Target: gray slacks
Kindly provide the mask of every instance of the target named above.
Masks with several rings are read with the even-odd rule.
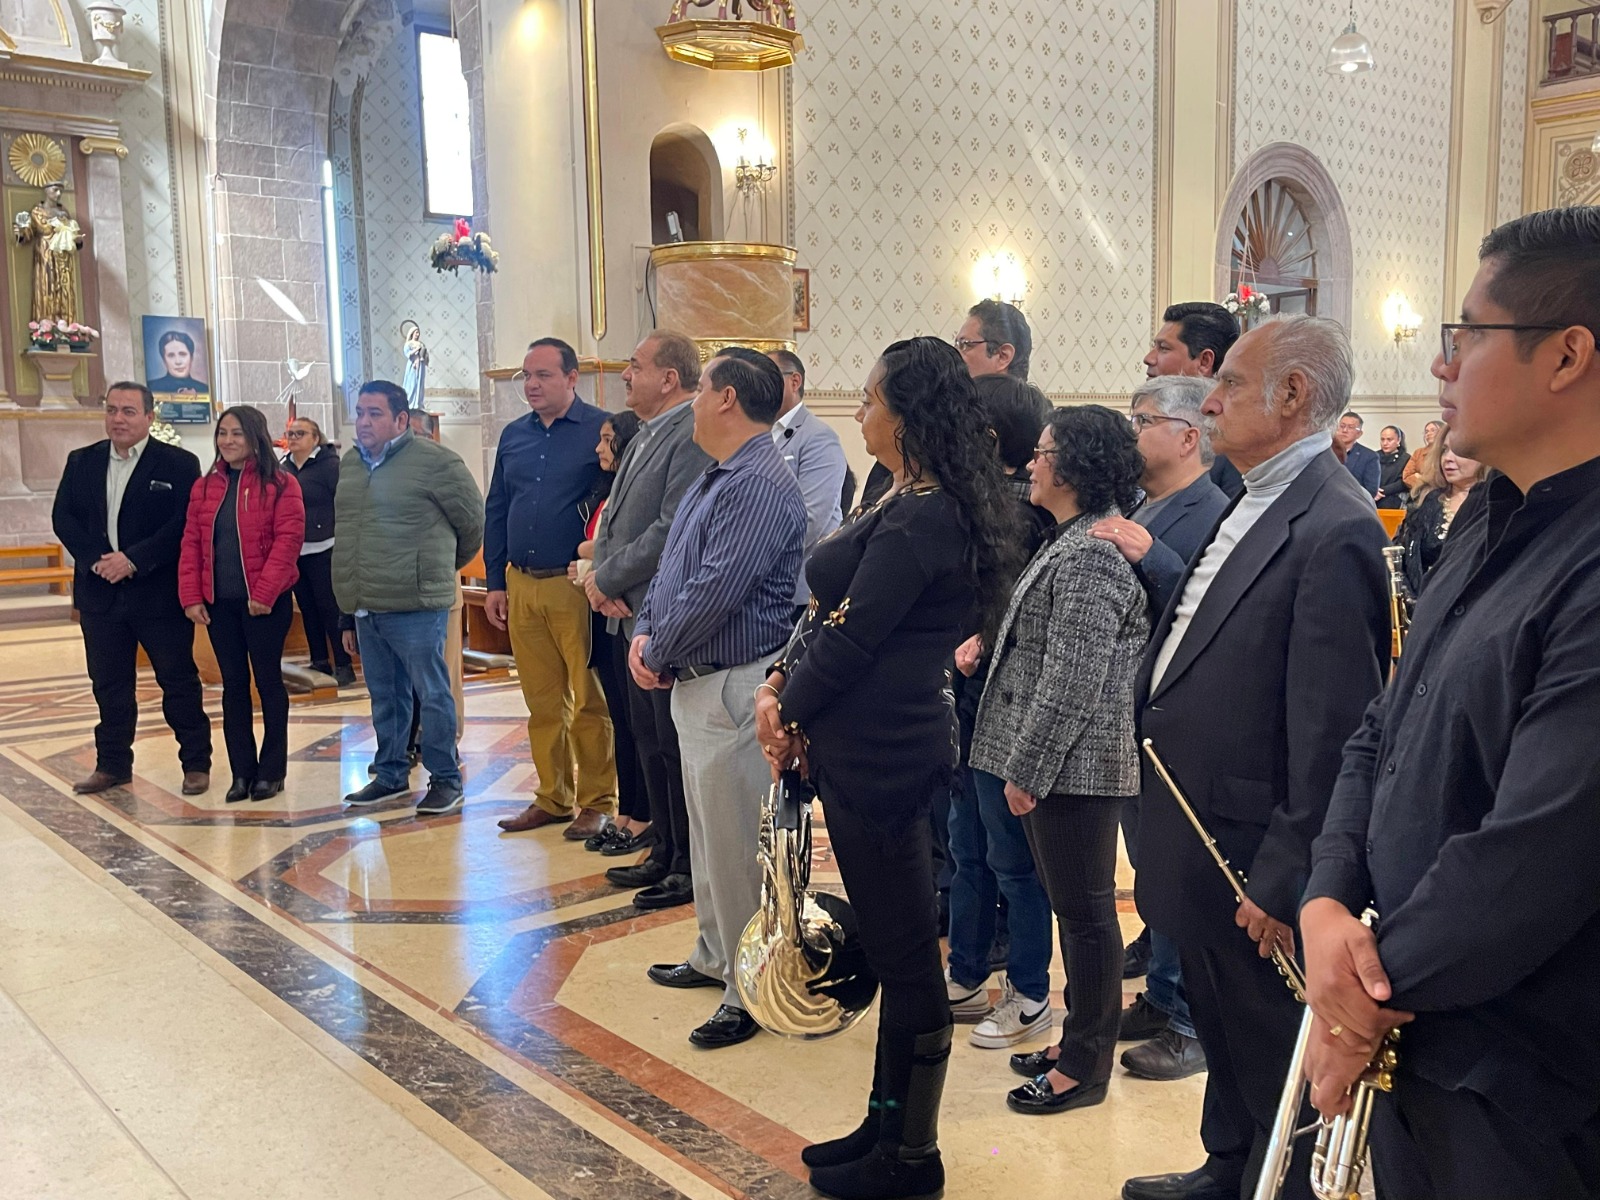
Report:
[[[688,814],[694,897],[699,936],[688,962],[694,969],[725,982],[723,1003],[743,1009],[732,974],[738,939],[760,903],[761,873],[757,857],[761,805],[771,783],[770,771],[755,736],[754,689],[766,676],[765,662],[758,661],[673,684],[670,708],[678,736]]]

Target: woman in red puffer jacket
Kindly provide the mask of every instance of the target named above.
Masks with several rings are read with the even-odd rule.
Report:
[[[298,576],[297,562],[304,536],[304,507],[298,481],[278,464],[266,418],[254,407],[238,406],[226,409],[218,419],[215,435],[217,457],[210,471],[195,482],[191,493],[179,565],[179,594],[186,616],[207,628],[223,679],[223,730],[233,777],[226,801],[263,800],[282,791],[287,767],[288,695],[281,676],[281,658],[292,615],[291,589]],[[259,756],[253,730],[252,673],[261,705],[264,729]]]

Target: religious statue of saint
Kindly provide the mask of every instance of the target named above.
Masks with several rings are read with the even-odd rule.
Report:
[[[29,211],[16,213],[14,228],[18,243],[33,245],[34,267],[31,319],[35,321],[49,320],[70,322],[77,320],[77,294],[72,270],[73,258],[84,245],[85,235],[62,201],[63,185],[57,182],[45,185],[42,201]]]
[[[404,351],[406,362],[402,385],[408,399],[408,407],[413,410],[425,410],[425,381],[429,358],[429,353],[422,339],[420,327],[415,321],[408,319],[401,324],[401,331],[404,337]]]

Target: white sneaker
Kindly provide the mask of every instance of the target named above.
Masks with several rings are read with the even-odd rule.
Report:
[[[1050,1030],[1053,1018],[1053,1006],[1048,1000],[1041,1003],[1030,1000],[1015,991],[1007,979],[1000,1003],[971,1032],[969,1040],[973,1046],[981,1048],[1005,1048]]]
[[[982,1020],[991,1010],[986,984],[987,978],[975,988],[969,989],[954,982],[947,967],[945,971],[945,979],[947,990],[947,999],[950,1005],[953,1020],[959,1023],[970,1023]]]

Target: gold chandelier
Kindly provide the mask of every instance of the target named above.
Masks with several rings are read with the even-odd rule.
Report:
[[[795,9],[790,0],[674,0],[667,23],[655,29],[668,56],[678,61],[710,69],[757,71],[793,65],[797,53],[804,49],[804,41],[796,29]],[[716,19],[689,18],[689,8],[706,8],[715,2],[718,6]],[[745,18],[742,9],[747,2],[753,12]]]

